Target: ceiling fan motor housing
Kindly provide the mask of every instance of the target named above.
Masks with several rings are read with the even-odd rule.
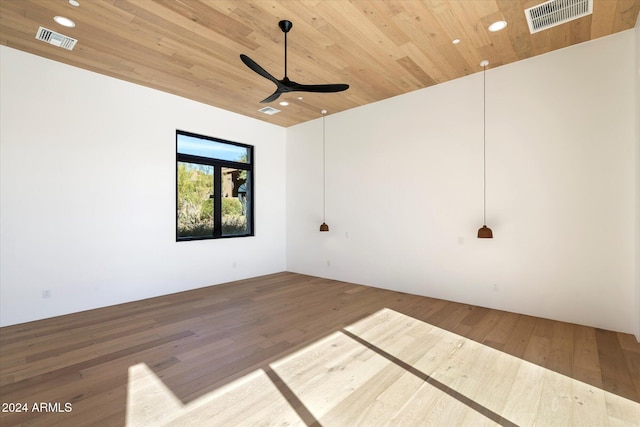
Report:
[[[280,21],[279,22],[279,26],[281,30],[285,33],[287,33],[291,30],[292,26],[293,25],[291,21],[286,20],[282,20]]]

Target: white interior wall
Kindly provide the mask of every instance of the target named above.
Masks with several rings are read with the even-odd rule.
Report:
[[[634,332],[636,250],[633,231],[635,227],[634,91],[630,89],[634,75],[634,35],[632,30],[487,71],[487,221],[496,236],[491,241],[475,238],[482,221],[482,73],[326,117],[326,210],[330,233],[317,231],[322,219],[322,119],[287,128],[287,270],[626,332]]]
[[[635,319],[635,337],[640,343],[640,16],[639,14],[634,31],[635,35],[635,77],[634,81],[636,98],[635,134],[636,150],[636,178],[635,182],[636,186],[636,253],[635,261],[636,270],[636,296]]]
[[[7,325],[226,282],[285,270],[285,129],[198,103],[0,46],[1,85],[0,122],[1,191],[0,240],[0,325]],[[178,129],[255,145],[256,208],[256,237],[185,242],[175,242],[175,133]],[[50,291],[50,298],[42,298],[45,290]]]

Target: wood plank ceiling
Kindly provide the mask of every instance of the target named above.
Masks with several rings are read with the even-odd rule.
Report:
[[[322,108],[335,113],[458,78],[481,71],[480,60],[490,60],[489,69],[632,28],[640,11],[640,0],[594,0],[593,14],[531,35],[524,14],[524,9],[540,4],[543,0],[253,0],[79,0],[80,6],[73,6],[66,0],[1,0],[0,5],[0,44],[74,66],[163,91],[286,127],[320,117]],[[284,37],[277,23],[282,19],[293,21],[293,28],[288,37],[288,74],[291,79],[303,84],[346,83],[351,86],[346,92],[326,94],[292,92],[267,105],[280,109],[281,113],[271,116],[258,112],[265,104],[258,103],[274,91],[274,84],[250,70],[238,59],[241,53],[248,55],[277,78],[284,76]],[[70,51],[34,39],[39,25],[77,39],[77,45]],[[65,28],[52,20],[58,14],[76,21],[75,28]],[[488,25],[497,20],[507,20],[506,30],[492,33],[487,30]],[[285,107],[277,105],[282,99],[291,103]]]

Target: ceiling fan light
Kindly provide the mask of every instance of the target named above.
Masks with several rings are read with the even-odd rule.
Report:
[[[480,238],[493,238],[493,234],[491,229],[485,225],[483,225],[478,231],[477,237]]]

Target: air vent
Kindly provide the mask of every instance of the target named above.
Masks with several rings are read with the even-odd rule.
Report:
[[[592,14],[593,4],[593,0],[552,0],[525,10],[525,14],[529,28],[531,34],[589,15]]]
[[[64,48],[68,50],[72,50],[77,42],[77,40],[59,33],[58,33],[40,26],[36,35],[36,39],[40,40],[53,45]]]
[[[281,110],[268,106],[258,110],[261,112],[269,115],[273,115],[278,113],[282,111]]]

